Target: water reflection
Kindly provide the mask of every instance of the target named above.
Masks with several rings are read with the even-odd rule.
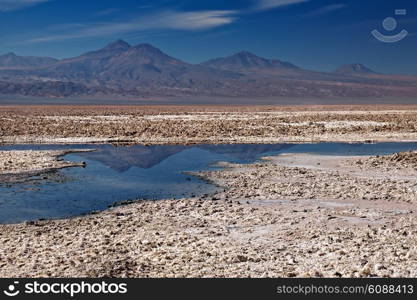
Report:
[[[9,223],[42,218],[60,218],[78,215],[104,209],[116,202],[134,199],[158,199],[186,197],[215,192],[218,188],[183,172],[213,169],[216,162],[223,161],[235,163],[250,163],[264,156],[286,153],[299,153],[303,152],[333,155],[380,155],[417,149],[417,143],[346,144],[340,143],[321,143],[319,144],[264,144],[250,145],[246,144],[224,145],[167,145],[143,146],[139,145],[129,146],[97,145],[19,145],[1,146],[0,150],[16,150],[98,149],[94,152],[68,154],[64,158],[73,161],[83,161],[87,163],[86,168],[71,168],[44,175],[31,182],[10,185],[0,184],[0,223]]]
[[[98,161],[108,166],[117,171],[124,172],[133,167],[148,169],[154,167],[170,157],[178,154],[184,151],[192,149],[205,151],[204,155],[210,157],[215,160],[223,158],[229,161],[242,163],[254,161],[266,153],[277,153],[285,149],[295,146],[290,144],[276,145],[271,145],[198,145],[194,146],[174,145],[163,146],[159,145],[155,146],[143,146],[139,145],[120,147],[114,147],[110,145],[101,146],[98,151],[79,154],[79,156],[91,160]]]

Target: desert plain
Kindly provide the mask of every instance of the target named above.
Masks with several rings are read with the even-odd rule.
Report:
[[[219,193],[191,198],[133,202],[90,215],[61,220],[48,220],[0,225],[0,277],[417,277],[417,151],[412,151],[381,156],[336,156],[301,153],[266,157],[252,164],[222,164],[223,169],[192,174],[221,187]],[[0,106],[0,144],[79,143],[99,143],[132,144],[261,143],[299,143],[338,142],[361,143],[417,141],[417,106],[370,105],[340,106],[63,106]],[[33,174],[79,165],[61,159],[65,151],[0,151],[0,180],[7,184]]]

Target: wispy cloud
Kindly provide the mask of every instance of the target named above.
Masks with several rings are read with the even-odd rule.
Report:
[[[311,1],[309,0],[259,0],[256,6],[256,9],[259,10],[267,10],[291,5],[301,3]]]
[[[187,30],[199,30],[208,29],[229,24],[235,21],[236,17],[235,18],[236,11],[218,10],[214,10],[212,11],[186,12],[182,12],[166,13],[162,16],[162,23],[161,25],[167,28]]]
[[[141,35],[158,30],[170,30],[195,31],[212,29],[234,23],[239,18],[246,14],[310,1],[311,0],[257,0],[256,5],[248,10],[219,10],[189,11],[167,10],[154,12],[132,19],[120,21],[98,22],[88,22],[81,24],[60,24],[46,30],[44,35],[25,40],[31,43],[36,43],[86,38],[119,36],[129,34],[137,34]],[[109,9],[96,13],[96,16],[102,16],[114,13],[116,9]],[[24,1],[51,1],[49,0],[21,0]]]
[[[115,13],[119,11],[120,11],[120,9],[114,8],[110,8],[108,9],[102,10],[95,13],[96,16],[107,16]]]
[[[193,31],[209,29],[233,23],[236,18],[237,11],[211,10],[213,11],[201,11],[191,12],[169,11],[161,12],[128,21],[122,22],[91,23],[82,25],[78,24],[71,29],[62,31],[62,25],[59,25],[59,28],[52,28],[51,34],[40,37],[34,38],[28,41],[33,43],[72,39],[107,36],[118,35],[129,33],[138,33],[151,30],[169,29],[174,30],[178,30]]]
[[[0,0],[0,11],[4,12],[18,10],[22,9],[39,4],[51,1],[52,0]]]
[[[305,16],[311,17],[315,17],[325,15],[332,12],[343,9],[344,8],[348,6],[345,4],[332,4],[320,8],[311,12],[306,14]]]

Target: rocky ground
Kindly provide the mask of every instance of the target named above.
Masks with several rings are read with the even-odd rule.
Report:
[[[411,151],[409,152],[397,153],[393,155],[385,156],[370,157],[370,158],[363,160],[358,160],[357,163],[362,169],[369,168],[367,169],[378,168],[383,168],[386,170],[401,170],[406,169],[417,170],[417,151]]]
[[[31,106],[0,107],[0,143],[77,143],[100,142],[125,142],[151,144],[194,143],[267,143],[292,142],[343,141],[347,142],[417,140],[417,106],[384,106],[296,106],[288,107],[266,106],[119,106]]]
[[[160,201],[145,201],[115,208],[90,216],[64,220],[31,222],[15,225],[0,226],[0,277],[83,277],[87,276],[144,277],[368,277],[417,277],[417,220],[415,210],[417,198],[417,170],[400,166],[395,174],[376,164],[365,172],[361,167],[373,158],[317,156],[298,154],[270,157],[263,162],[250,165],[227,165],[225,170],[197,174],[224,187],[224,191],[204,198]],[[391,155],[381,159],[396,164]]]
[[[59,169],[71,167],[82,166],[85,164],[76,163],[62,160],[61,156],[75,151],[66,150],[64,151],[35,151],[29,150],[27,151],[0,151],[0,182],[10,182],[23,179],[35,175]],[[81,150],[75,152],[90,151],[92,150]]]

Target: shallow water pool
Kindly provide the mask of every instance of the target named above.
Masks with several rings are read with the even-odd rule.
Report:
[[[332,155],[384,155],[402,151],[417,150],[417,143],[387,143],[365,144],[325,143],[316,144],[271,144],[197,145],[120,146],[108,145],[16,145],[0,146],[0,150],[48,150],[71,149],[98,149],[94,152],[75,153],[64,156],[65,160],[86,162],[86,168],[79,167],[60,170],[32,178],[29,182],[14,184],[0,184],[0,223],[12,223],[30,220],[71,217],[105,209],[110,205],[122,201],[138,199],[153,199],[180,198],[217,192],[217,187],[185,173],[191,171],[199,171],[217,169],[216,163],[222,161],[237,163],[251,163],[264,156],[275,155],[282,153],[308,153]]]

